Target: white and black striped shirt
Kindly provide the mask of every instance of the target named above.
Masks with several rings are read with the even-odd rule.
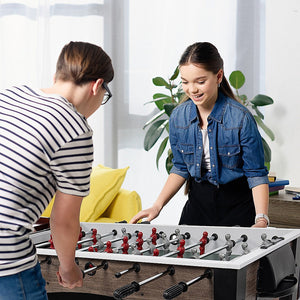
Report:
[[[84,117],[65,99],[57,95],[49,95],[25,86],[18,86],[0,92],[0,276],[14,274],[34,266],[37,260],[34,247],[31,242],[29,235],[32,229],[32,224],[36,222],[47,206],[57,189],[64,193],[80,196],[85,196],[89,194],[90,175],[93,158],[93,152],[92,131]]]

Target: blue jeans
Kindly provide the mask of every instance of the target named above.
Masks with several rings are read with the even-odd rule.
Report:
[[[40,267],[39,263],[34,267],[32,268],[13,275],[5,276],[0,278],[0,299],[3,300],[48,300],[47,295],[45,287],[45,281],[42,276]]]

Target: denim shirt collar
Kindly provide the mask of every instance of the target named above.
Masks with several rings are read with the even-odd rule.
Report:
[[[226,98],[223,93],[219,92],[217,100],[211,113],[209,117],[217,122],[221,123],[225,112],[226,104]],[[190,118],[190,122],[191,122],[198,117],[197,110],[197,106],[195,105],[191,105]]]

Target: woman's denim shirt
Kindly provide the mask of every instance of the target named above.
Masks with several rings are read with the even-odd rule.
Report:
[[[208,124],[207,129],[209,141],[211,172],[208,177],[201,173],[201,168],[203,151],[202,134],[199,125],[199,120],[196,106],[190,99],[176,107],[171,114],[169,126],[169,135],[171,147],[173,155],[173,166],[170,172],[175,173],[187,179],[189,176],[194,177],[196,181],[200,182],[207,179],[215,185],[224,184],[246,175],[250,189],[261,184],[269,183],[267,175],[268,173],[267,169],[264,165],[264,156],[262,140],[255,121],[252,115],[243,105],[236,101],[220,93],[211,113],[208,118]]]

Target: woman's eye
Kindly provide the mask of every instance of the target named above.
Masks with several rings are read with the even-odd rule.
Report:
[[[198,84],[204,84],[206,82],[204,81],[199,81]]]

